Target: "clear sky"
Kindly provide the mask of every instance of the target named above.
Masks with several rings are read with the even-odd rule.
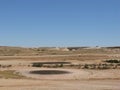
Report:
[[[0,0],[0,46],[26,46],[30,47],[47,46],[100,46],[120,46],[120,0]]]

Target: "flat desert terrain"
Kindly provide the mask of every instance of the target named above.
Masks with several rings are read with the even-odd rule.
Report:
[[[21,53],[18,53],[18,55],[3,55],[3,53],[1,53],[0,60],[0,90],[68,90],[116,90],[120,90],[120,56],[119,52],[120,53],[119,49],[109,49],[105,50],[97,49],[92,50],[88,49],[83,50],[82,48],[82,50],[74,51],[52,51],[52,53],[51,54],[50,51],[43,51],[43,55],[41,51],[39,51],[40,53],[36,55],[21,55]],[[49,53],[50,54],[46,53],[47,52],[49,52]]]

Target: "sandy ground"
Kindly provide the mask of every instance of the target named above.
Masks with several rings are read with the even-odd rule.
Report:
[[[8,70],[15,70],[23,75],[27,77],[30,77],[30,79],[0,79],[0,90],[120,90],[120,69],[116,69],[102,70],[92,70],[74,69],[70,69],[52,68],[39,68],[23,66],[32,62],[24,61],[16,61],[12,60],[14,61],[1,61],[0,64],[11,64],[14,66],[10,68],[5,69]],[[40,71],[42,70],[57,70],[70,72],[71,73],[61,74],[54,74],[50,75],[42,74],[32,74],[28,72],[33,71]],[[0,70],[3,70],[1,67]]]
[[[120,90],[120,81],[118,80],[91,80],[93,81],[89,80],[90,81],[86,80],[88,81],[72,80],[66,80],[62,81],[56,80],[19,80],[13,79],[15,80],[11,79],[0,79],[0,90]]]
[[[25,69],[21,68],[19,68],[16,70],[22,74],[22,75],[36,79],[42,80],[46,80],[44,79],[49,80],[98,80],[96,79],[102,80],[109,79],[113,80],[117,80],[119,79],[120,81],[120,71],[119,69],[113,70],[115,69],[103,70],[91,70],[75,69],[69,69],[53,68],[23,68]],[[32,74],[28,72],[35,71],[39,73],[41,71],[45,71],[43,70],[51,71],[55,70],[56,71],[66,71],[71,73],[59,74],[54,74],[50,75],[46,74]]]
[[[28,77],[33,77],[30,79],[0,79],[0,90],[120,90],[120,70],[98,70],[86,70],[68,69],[62,69],[56,68],[58,69],[50,68],[52,69],[46,68],[34,68],[22,67],[19,67],[15,68],[8,69],[10,70],[15,70]],[[34,70],[38,71],[43,70],[58,70],[67,71],[72,72],[68,74],[52,75],[43,75],[39,74],[35,75],[36,74],[30,74],[29,71],[34,71]]]

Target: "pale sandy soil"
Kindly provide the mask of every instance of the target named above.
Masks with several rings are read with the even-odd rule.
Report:
[[[25,76],[30,77],[37,79],[60,79],[60,80],[63,79],[67,79],[78,80],[95,79],[119,79],[120,81],[120,69],[115,69],[99,70],[93,70],[77,69],[70,69],[54,68],[39,68],[31,67],[23,66],[31,63],[31,61],[18,61],[15,60],[11,61],[0,61],[0,64],[7,65],[11,64],[14,66],[11,68],[5,68],[11,70],[15,70],[19,72]],[[33,71],[38,71],[41,70],[59,70],[71,72],[69,74],[65,74],[51,75],[47,75],[35,74],[31,74],[28,72]],[[1,67],[0,70],[3,70]]]
[[[55,69],[51,68],[52,69],[46,68],[34,68],[22,67],[18,67],[14,68],[9,68],[9,70],[15,70],[28,77],[33,77],[30,79],[0,79],[0,90],[120,90],[120,70],[99,70],[101,71],[95,70],[86,70],[68,69],[58,69],[60,68]],[[33,71],[36,70],[60,70],[72,72],[70,74],[50,75],[37,75],[29,74],[29,71]]]
[[[92,70],[74,69],[70,69],[52,68],[39,68],[23,66],[31,63],[31,61],[21,61],[13,60],[11,61],[0,61],[0,64],[12,64],[13,66],[14,67],[3,69],[4,68],[0,68],[0,70],[15,70],[23,75],[27,77],[31,77],[28,79],[0,79],[0,90],[120,90],[120,69],[116,69],[100,70]],[[68,71],[72,73],[65,74],[61,74],[55,75],[57,74],[51,75],[31,74],[28,72],[33,71],[38,71],[41,70],[55,70]]]
[[[8,79],[0,79],[0,90],[120,90],[120,81],[116,80],[88,80],[90,81],[86,80],[88,81],[74,80],[61,80],[63,81],[55,80],[24,80]]]
[[[109,79],[113,80],[117,79],[117,80],[119,79],[120,81],[120,71],[119,69],[113,70],[115,69],[105,70],[91,70],[75,69],[68,69],[52,68],[23,68],[25,69],[21,68],[18,68],[17,71],[21,73],[21,74],[25,76],[34,78],[35,79],[46,80],[44,79],[51,80],[98,80],[96,79],[102,80]],[[36,71],[38,72],[42,70],[42,71],[47,70],[53,70],[66,71],[71,73],[63,74],[59,74],[47,75],[43,74],[45,75],[41,74],[32,74],[28,72],[32,71]]]

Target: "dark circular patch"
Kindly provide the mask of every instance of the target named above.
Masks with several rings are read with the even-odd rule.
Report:
[[[63,74],[67,74],[71,73],[71,72],[59,70],[39,70],[37,71],[32,71],[29,73],[34,74],[47,75],[54,75]]]

